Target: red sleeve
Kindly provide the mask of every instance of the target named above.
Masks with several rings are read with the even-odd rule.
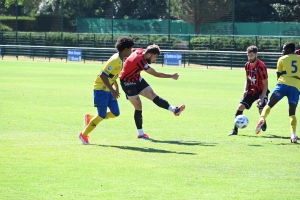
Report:
[[[262,80],[264,80],[268,78],[267,69],[265,65],[261,65],[259,68],[260,70],[259,69],[259,74]]]
[[[300,55],[300,49],[299,49],[295,51],[295,55],[296,54]]]
[[[143,59],[141,59],[137,64],[140,69],[143,70],[148,70],[150,67],[147,62]]]

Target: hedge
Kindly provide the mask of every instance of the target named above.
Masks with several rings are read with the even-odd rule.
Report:
[[[284,43],[288,41],[294,42],[299,49],[299,37],[272,37],[250,36],[195,36],[188,41],[186,41],[177,36],[172,35],[170,38],[165,35],[135,35],[129,35],[134,39],[136,47],[146,48],[149,44],[157,44],[163,49],[180,49],[203,50],[213,50],[218,51],[223,50],[242,51],[246,51],[247,47],[251,45],[257,45],[260,51],[267,52],[280,52]],[[57,46],[82,47],[86,47],[113,48],[116,40],[121,35],[101,34],[81,34],[71,33],[49,32],[18,32],[18,44],[34,45]],[[3,31],[5,32],[0,32],[0,44],[16,44],[16,32]],[[0,27],[5,27],[5,25],[0,25]]]

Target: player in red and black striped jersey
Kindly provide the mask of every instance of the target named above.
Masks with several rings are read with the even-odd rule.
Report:
[[[171,105],[165,100],[154,93],[153,89],[151,87],[140,75],[141,71],[144,71],[156,77],[163,78],[171,78],[177,80],[179,76],[177,73],[171,74],[167,74],[158,72],[149,66],[160,54],[160,48],[156,45],[149,45],[146,50],[142,49],[137,49],[133,50],[132,54],[128,57],[124,63],[122,70],[119,76],[121,85],[124,92],[125,92],[126,96],[135,108],[134,118],[135,122],[138,132],[138,138],[145,139],[151,139],[148,135],[144,133],[142,126],[142,104],[139,95],[141,95],[147,98],[152,101],[158,106],[167,110],[171,111],[175,116],[179,116],[180,113],[185,109],[185,105],[175,107]]]
[[[266,65],[260,60],[257,57],[258,48],[255,46],[249,46],[247,49],[248,62],[245,65],[246,76],[246,80],[243,95],[239,105],[236,112],[235,117],[239,115],[243,114],[244,109],[249,109],[255,101],[260,113],[268,101],[268,92],[269,94],[268,85],[268,75]],[[228,134],[229,136],[238,134],[238,128],[234,125],[233,131]],[[266,122],[261,129],[265,131],[267,127]]]

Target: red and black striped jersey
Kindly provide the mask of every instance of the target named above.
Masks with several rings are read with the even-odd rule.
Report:
[[[264,85],[262,81],[266,79],[268,79],[267,69],[265,64],[261,60],[257,59],[257,62],[255,66],[254,66],[249,62],[248,61],[245,65],[245,69],[248,83],[248,89],[247,87],[248,93],[249,93],[253,95],[261,93],[263,91]]]
[[[125,61],[123,65],[123,67],[119,76],[120,79],[126,82],[133,82],[139,80],[141,76],[140,75],[141,71],[146,70],[148,70],[150,67],[147,62],[143,57],[145,50],[143,49],[137,48],[139,49],[134,49],[132,53]]]

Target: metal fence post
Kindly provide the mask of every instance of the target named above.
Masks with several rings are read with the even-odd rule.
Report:
[[[79,34],[77,32],[77,45],[79,48]]]
[[[280,43],[279,50],[280,51],[281,51],[282,43],[282,39],[280,35],[279,41],[280,39],[279,45]]]
[[[18,45],[18,0],[16,0],[16,45]]]
[[[191,50],[191,38],[189,34],[188,37],[189,45],[188,43],[189,48],[187,49]]]
[[[96,42],[96,38],[94,33],[93,37],[94,35],[93,40],[93,47],[95,47]]]
[[[258,40],[256,35],[255,38],[255,44],[258,48]]]

